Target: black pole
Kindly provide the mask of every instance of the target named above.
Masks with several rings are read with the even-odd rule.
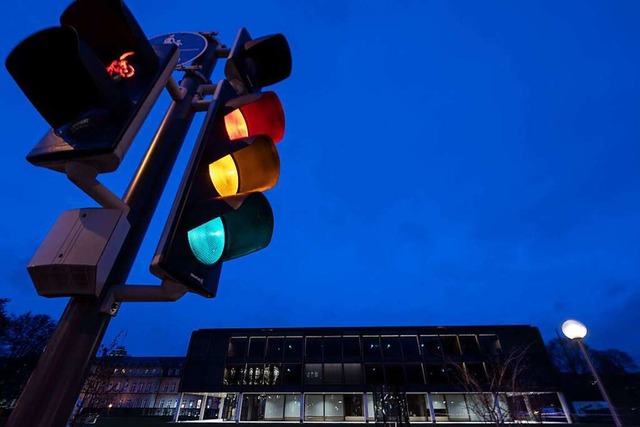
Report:
[[[199,85],[208,82],[216,63],[218,42],[210,37],[207,51],[192,65],[199,65],[197,72],[188,72],[180,85],[185,94],[181,100],[172,102],[123,198],[130,208],[128,218],[131,228],[99,298],[73,297],[68,303],[49,342],[7,422],[5,427],[64,427],[71,415],[94,356],[112,317],[99,311],[110,286],[125,283],[182,145],[195,114],[192,103]]]

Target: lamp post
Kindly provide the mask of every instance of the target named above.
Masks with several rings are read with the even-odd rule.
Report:
[[[562,331],[567,338],[576,341],[585,358],[600,391],[609,408],[613,420],[616,427],[623,427],[621,420],[620,420],[614,407],[594,366],[583,342],[583,338],[587,335],[587,329],[585,325],[576,320],[567,320],[562,325]]]

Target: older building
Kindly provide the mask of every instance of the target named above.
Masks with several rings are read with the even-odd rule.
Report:
[[[91,368],[91,372],[79,397],[75,414],[81,414],[89,417],[97,415],[124,415],[128,416],[143,415],[173,415],[180,396],[178,392],[183,368],[184,357],[138,357],[114,355],[98,358]]]
[[[298,328],[260,329],[204,329],[193,332],[180,388],[181,413],[175,415],[174,420],[212,419],[237,422],[320,421],[359,423],[379,422],[410,423],[523,421],[528,422],[568,422],[568,409],[554,379],[553,369],[538,329],[524,325],[508,326]]]

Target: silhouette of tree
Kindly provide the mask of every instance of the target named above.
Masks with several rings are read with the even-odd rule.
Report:
[[[2,352],[5,357],[19,358],[39,356],[42,352],[56,327],[55,323],[50,316],[41,314],[34,314],[29,312],[19,315],[10,315],[8,324],[2,339]]]

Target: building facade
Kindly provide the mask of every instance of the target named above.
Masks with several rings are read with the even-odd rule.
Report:
[[[185,357],[138,357],[113,355],[98,358],[91,368],[90,374],[78,399],[74,416],[82,415],[89,418],[102,415],[116,415],[130,416],[145,415],[172,416],[178,404],[180,396],[179,389]]]
[[[420,423],[521,421],[526,422],[570,422],[567,405],[555,382],[553,370],[538,328],[524,325],[508,326],[302,328],[258,329],[206,329],[194,331],[191,338],[180,389],[180,414],[175,414],[174,420],[212,420],[234,422],[310,422],[355,423],[392,422],[397,424]]]

